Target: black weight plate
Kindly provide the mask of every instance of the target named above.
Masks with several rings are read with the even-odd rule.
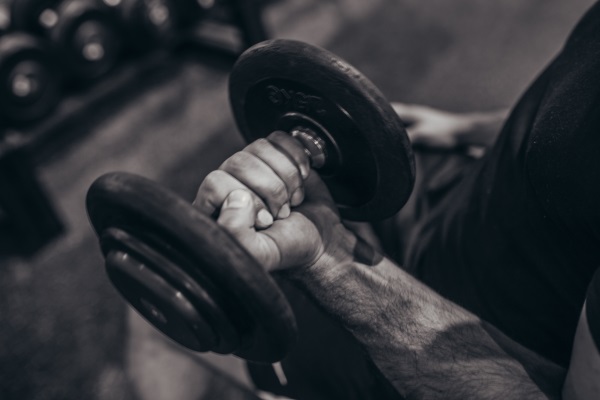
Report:
[[[161,242],[188,258],[195,268],[184,271],[192,276],[197,275],[196,268],[227,296],[230,305],[221,304],[234,322],[242,340],[240,347],[233,353],[248,360],[263,362],[273,362],[281,359],[295,340],[296,334],[295,318],[285,298],[269,274],[240,246],[238,242],[214,221],[171,192],[152,181],[135,175],[124,173],[111,173],[98,178],[89,189],[86,202],[89,219],[99,236],[109,228],[119,228],[138,237],[147,231],[160,238]],[[181,267],[186,268],[185,262]]]
[[[223,354],[229,354],[240,346],[240,337],[230,320],[218,303],[218,293],[205,278],[200,282],[190,276],[179,266],[187,261],[182,256],[177,257],[173,250],[161,244],[159,238],[143,237],[151,243],[152,247],[148,246],[144,241],[118,228],[109,228],[102,233],[100,242],[107,261],[107,272],[114,285],[125,298],[144,316],[168,336],[196,351],[212,351]],[[154,283],[158,290],[148,291],[144,284],[139,284],[129,271],[131,263],[129,260],[115,259],[114,252],[121,252],[136,260],[138,273],[143,272],[148,282]],[[177,313],[181,316],[187,316],[188,326],[192,326],[195,333],[178,340],[179,332],[189,333],[189,329],[179,329],[180,324],[169,324],[164,321],[181,320]],[[181,311],[171,311],[168,316],[167,312],[155,312],[154,309],[160,310],[165,309]],[[173,291],[179,295],[160,295],[164,293],[171,294]],[[109,262],[109,256],[112,252],[113,259]],[[167,258],[162,252],[168,252]],[[147,307],[154,304],[155,308]],[[170,259],[176,257],[176,262]],[[164,307],[158,304],[167,304]]]
[[[343,218],[362,221],[379,220],[395,214],[409,198],[414,182],[414,162],[411,147],[402,122],[389,103],[375,86],[358,71],[335,55],[321,48],[297,41],[278,39],[260,43],[246,51],[236,63],[230,76],[229,85],[230,102],[239,129],[248,142],[267,135],[276,130],[288,131],[298,125],[308,127],[320,133],[328,150],[328,162],[319,172],[330,190]]]
[[[217,334],[198,311],[191,301],[161,276],[150,269],[144,264],[130,254],[119,250],[111,250],[105,255],[107,272],[113,284],[127,301],[149,322],[176,342],[196,351],[209,351],[218,341]]]
[[[119,12],[128,33],[128,41],[132,46],[142,50],[151,48],[163,43],[167,43],[173,39],[177,26],[177,15],[174,4],[172,0],[160,0],[160,6],[164,8],[164,14],[155,10],[152,16],[152,7],[157,7],[159,4],[155,2],[144,0],[123,0],[119,7]]]
[[[57,12],[59,17],[57,24],[50,30],[49,34],[52,41],[59,45],[62,51],[64,65],[78,80],[93,80],[99,78],[109,72],[117,63],[121,52],[120,35],[118,22],[112,13],[106,8],[96,4],[94,0],[66,0],[60,4]],[[84,48],[86,43],[93,43],[97,45],[88,47],[88,51]]]
[[[61,91],[61,78],[50,46],[42,40],[24,33],[10,33],[0,37],[0,115],[1,119],[17,125],[30,122],[46,116],[59,102]],[[19,85],[16,79],[20,79],[24,81]]]

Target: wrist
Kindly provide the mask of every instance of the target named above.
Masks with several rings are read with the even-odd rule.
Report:
[[[330,281],[339,276],[339,269],[351,262],[352,262],[354,249],[358,240],[357,236],[340,222],[338,222],[332,228],[329,237],[323,240],[323,250],[320,256],[316,259],[314,263],[302,268],[296,268],[290,271],[293,279],[306,282],[317,280],[324,282]]]

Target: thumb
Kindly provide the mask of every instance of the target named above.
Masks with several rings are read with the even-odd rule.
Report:
[[[217,222],[220,225],[225,229],[262,265],[268,270],[273,269],[280,264],[281,256],[279,252],[275,241],[268,236],[263,234],[259,234],[255,229],[255,225],[256,213],[252,197],[248,191],[242,189],[238,189],[229,193],[222,206]]]
[[[242,234],[246,231],[254,229],[255,219],[255,211],[250,193],[242,189],[238,189],[231,192],[226,198],[221,208],[217,222],[235,236]]]

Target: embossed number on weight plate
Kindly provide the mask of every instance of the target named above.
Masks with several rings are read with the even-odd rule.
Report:
[[[297,111],[314,112],[320,115],[324,115],[326,111],[322,106],[323,101],[321,97],[312,95],[309,95],[302,92],[288,89],[280,88],[274,85],[269,85],[267,88],[267,95],[270,102],[277,106],[288,106]]]

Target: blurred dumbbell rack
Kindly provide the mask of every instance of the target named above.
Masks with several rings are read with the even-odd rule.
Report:
[[[29,170],[31,176],[30,183],[38,181],[31,167],[43,164],[47,160],[60,157],[64,150],[81,140],[85,130],[80,126],[88,126],[101,119],[111,112],[111,103],[123,103],[151,87],[153,81],[161,80],[161,76],[174,73],[183,59],[187,59],[190,54],[198,54],[209,55],[219,59],[219,64],[229,68],[241,52],[251,45],[267,38],[266,31],[262,25],[260,8],[264,1],[232,0],[218,0],[213,4],[208,0],[194,0],[211,9],[195,24],[169,41],[169,45],[138,53],[134,52],[123,57],[117,65],[106,75],[94,81],[69,87],[51,113],[40,120],[14,127],[7,126],[0,134],[0,142],[9,139],[25,151],[19,151],[24,159],[23,168]],[[40,186],[35,192],[45,206],[45,211],[52,217],[52,199],[43,199],[45,192]],[[0,204],[0,216],[3,222],[12,213]],[[38,248],[34,246],[20,251],[26,255],[33,254]],[[58,216],[50,219],[57,224],[56,234],[60,233]]]
[[[124,102],[127,96],[131,96],[158,76],[168,72],[175,66],[176,62],[167,52],[153,52],[137,59],[131,60],[118,66],[106,77],[85,87],[64,96],[52,113],[45,118],[28,126],[18,129],[19,134],[23,136],[24,143],[31,155],[34,164],[40,164],[49,158],[59,156],[62,150],[81,139],[80,135],[83,131],[78,127],[83,124],[87,126],[102,117],[103,110],[111,109],[105,106],[115,101]]]
[[[120,101],[162,74],[167,74],[175,68],[181,56],[191,52],[210,54],[232,65],[239,54],[248,47],[267,38],[267,34],[260,18],[260,7],[264,0],[260,2],[244,0],[220,0],[214,6],[205,4],[210,10],[204,17],[188,30],[176,37],[170,44],[169,48],[161,48],[142,54],[129,55],[107,75],[96,81],[70,91],[64,95],[52,113],[46,117],[29,125],[14,129],[24,136],[24,142],[29,149],[36,164],[57,153],[72,141],[77,139],[77,126],[92,116],[99,118],[94,112],[116,99]],[[206,3],[214,0],[197,0]]]

